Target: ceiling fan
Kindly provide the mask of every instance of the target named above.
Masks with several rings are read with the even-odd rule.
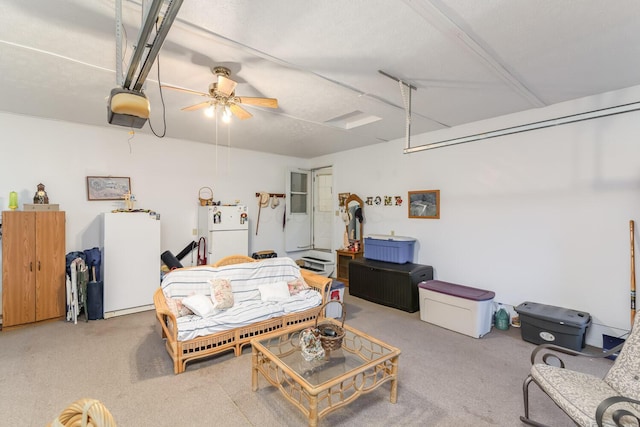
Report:
[[[251,105],[270,108],[278,108],[278,101],[274,98],[252,97],[241,97],[235,95],[235,90],[237,83],[229,78],[230,74],[230,70],[225,67],[219,66],[213,68],[212,72],[217,77],[217,81],[210,84],[208,93],[199,92],[174,86],[162,84],[162,87],[170,89],[198,95],[210,98],[209,100],[193,105],[182,108],[183,111],[192,111],[211,107],[212,112],[218,107],[222,107],[224,115],[231,113],[242,120],[250,118],[253,115],[239,105],[240,104]]]

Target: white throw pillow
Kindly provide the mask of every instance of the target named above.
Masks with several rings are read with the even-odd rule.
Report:
[[[215,313],[215,308],[210,298],[204,295],[200,294],[196,294],[186,297],[182,301],[183,305],[190,309],[193,313],[201,317],[206,317],[210,315]]]
[[[290,295],[289,291],[289,287],[286,281],[281,281],[267,284],[257,285],[260,292],[262,301],[273,301],[277,302],[282,301],[289,299]]]

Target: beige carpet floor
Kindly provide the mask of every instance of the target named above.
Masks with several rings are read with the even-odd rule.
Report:
[[[305,426],[306,418],[262,378],[258,392],[251,392],[251,350],[247,347],[241,357],[234,357],[231,352],[187,365],[186,373],[173,375],[171,360],[165,350],[153,311],[104,320],[73,323],[57,321],[0,332],[0,426],[45,426],[72,402],[82,397],[98,398],[111,412],[120,426]],[[345,295],[347,323],[401,349],[399,372],[398,403],[390,404],[389,383],[321,419],[320,426],[519,426],[522,412],[522,382],[529,370],[529,355],[535,346],[520,339],[519,330],[493,331],[481,339],[475,339],[420,321],[418,313],[408,313]],[[553,426],[574,426],[572,422],[533,385],[531,398],[532,416]],[[569,367],[602,376],[612,364],[611,360],[591,358],[569,358]]]

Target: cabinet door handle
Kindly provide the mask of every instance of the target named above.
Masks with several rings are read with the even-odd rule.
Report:
[[[38,271],[42,270],[41,269],[41,264],[39,260],[38,262]]]
[[[34,271],[33,270],[33,262],[30,262],[30,272]]]

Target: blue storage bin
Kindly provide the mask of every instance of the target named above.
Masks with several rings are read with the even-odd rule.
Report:
[[[414,247],[416,239],[408,237],[398,236],[374,235],[365,238],[364,249],[364,257],[369,259],[402,264],[409,262],[413,262]]]

